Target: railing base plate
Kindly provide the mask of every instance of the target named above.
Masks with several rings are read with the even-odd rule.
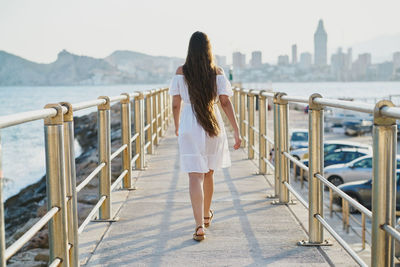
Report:
[[[90,221],[92,222],[115,222],[119,221],[119,217],[116,217],[112,219],[96,219]]]
[[[331,241],[327,240],[325,240],[321,243],[316,243],[308,241],[302,240],[297,243],[298,246],[331,246],[334,244]]]
[[[129,191],[133,191],[138,189],[135,185],[134,187],[124,188],[123,187],[118,190],[120,191],[124,191],[125,190]]]
[[[267,194],[266,198],[274,199],[279,198],[279,196],[274,194]]]
[[[297,204],[297,202],[293,200],[291,200],[288,202],[281,202],[278,200],[273,201],[271,204],[274,205],[293,205]]]

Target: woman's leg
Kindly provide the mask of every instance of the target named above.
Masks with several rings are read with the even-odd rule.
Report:
[[[203,216],[204,218],[203,210],[204,200],[203,189],[204,173],[189,173],[189,189],[193,212],[195,220],[197,226],[203,225]],[[204,233],[204,229],[200,228],[197,232],[197,234],[202,234]]]
[[[204,183],[203,187],[204,195],[204,215],[205,217],[209,217],[210,215],[209,213],[213,195],[214,189],[213,175],[214,171],[212,170],[209,171],[209,172],[204,175]],[[209,220],[205,220],[205,223],[208,223]]]

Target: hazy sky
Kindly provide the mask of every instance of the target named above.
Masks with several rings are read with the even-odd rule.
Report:
[[[210,37],[215,54],[226,55],[230,62],[232,51],[242,51],[249,56],[252,50],[262,50],[264,61],[275,62],[278,54],[289,54],[292,43],[298,44],[298,52],[308,51],[313,53],[313,35],[319,19],[323,18],[328,35],[328,49],[331,53],[339,46],[345,47],[382,35],[400,33],[400,0],[394,0],[263,0],[248,0],[244,1],[224,0],[199,0],[195,1],[175,0],[115,0],[111,1],[97,0],[0,0],[0,49],[39,62],[50,62],[55,60],[58,52],[63,49],[77,54],[103,58],[116,50],[132,50],[154,55],[185,56],[190,35],[197,30],[205,31]]]

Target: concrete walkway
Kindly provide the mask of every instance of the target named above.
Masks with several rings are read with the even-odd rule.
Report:
[[[118,191],[113,194],[113,209],[119,220],[113,223],[91,223],[80,237],[81,263],[87,266],[357,266],[338,244],[334,242],[334,246],[321,248],[296,246],[297,241],[307,239],[305,231],[307,227],[307,211],[299,204],[292,206],[279,206],[271,205],[271,200],[266,198],[266,193],[272,193],[272,188],[265,176],[255,174],[257,170],[253,162],[247,160],[243,150],[231,151],[233,167],[215,172],[215,192],[212,208],[215,212],[215,217],[207,232],[207,239],[200,243],[191,239],[195,227],[188,190],[188,176],[179,172],[179,160],[177,140],[170,128],[153,156],[149,157],[147,170],[140,172],[136,184],[138,191]]]

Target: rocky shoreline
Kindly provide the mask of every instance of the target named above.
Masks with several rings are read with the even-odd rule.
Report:
[[[46,193],[46,178],[44,175],[39,181],[24,188],[17,194],[7,199],[4,204],[5,216],[6,242],[8,246],[20,237],[47,212]],[[82,153],[76,159],[76,168],[77,184],[87,177],[97,166],[98,162],[97,147],[97,111],[90,114],[74,118],[75,131],[75,137],[82,149]],[[48,250],[48,230],[46,226],[37,234],[14,256],[9,260],[7,266],[47,266],[49,257]],[[88,185],[79,192],[78,197],[78,212],[79,224],[86,218],[91,209],[98,202],[98,179],[94,178]],[[120,113],[120,104],[117,103],[111,107],[111,138],[112,152],[121,146]],[[113,181],[118,177],[122,170],[122,161],[120,155],[112,161],[112,179]]]

